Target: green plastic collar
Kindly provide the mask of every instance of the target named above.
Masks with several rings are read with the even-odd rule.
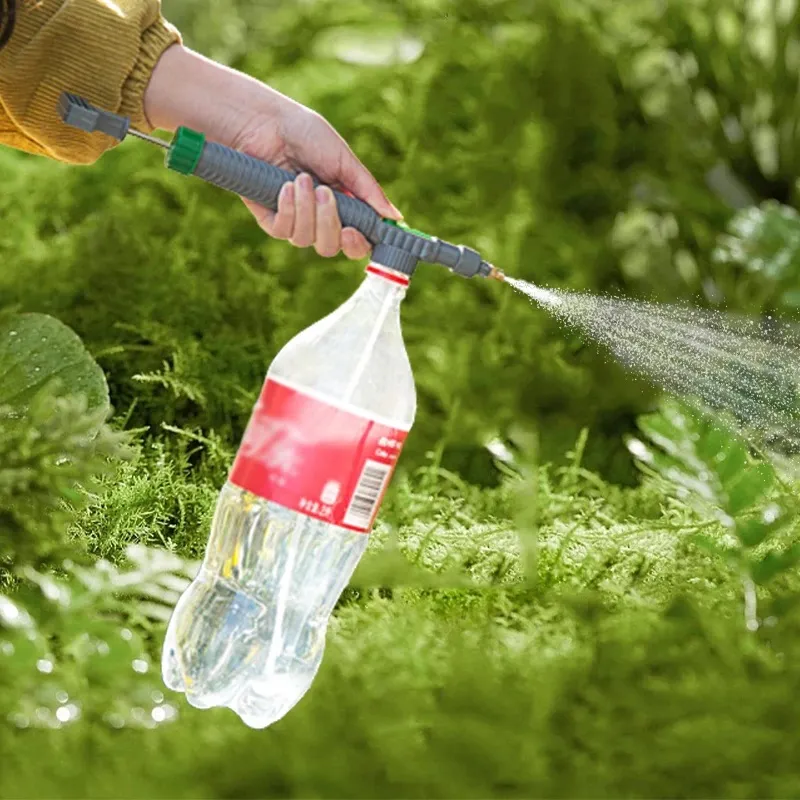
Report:
[[[178,127],[166,157],[166,166],[170,169],[186,175],[191,175],[197,167],[205,145],[205,135],[201,133],[185,127]]]
[[[433,239],[432,236],[422,231],[412,228],[405,223],[390,219],[383,218],[383,222],[402,229],[426,239]]]

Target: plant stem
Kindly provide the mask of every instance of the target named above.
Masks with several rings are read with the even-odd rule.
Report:
[[[742,578],[742,582],[744,593],[744,608],[745,624],[748,630],[753,632],[759,629],[760,623],[757,614],[757,594],[755,584],[750,576],[746,574]]]

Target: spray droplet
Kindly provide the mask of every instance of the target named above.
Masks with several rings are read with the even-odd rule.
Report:
[[[81,714],[81,710],[79,706],[73,703],[60,706],[56,711],[55,715],[59,722],[64,723],[73,722],[80,718]]]
[[[5,626],[13,628],[21,628],[30,627],[32,622],[27,612],[22,609],[6,597],[0,595],[0,620]]]
[[[800,327],[772,318],[767,326],[762,319],[697,308],[684,304],[669,305],[542,288],[519,279],[507,278],[506,282],[552,313],[561,323],[578,330],[601,345],[624,367],[692,405],[730,413],[733,423],[748,440],[762,444],[772,451],[782,448],[791,453],[800,449]]]
[[[122,729],[125,725],[125,721],[121,714],[114,712],[104,715],[103,719],[107,724],[116,729]]]
[[[540,305],[554,307],[561,305],[562,300],[557,291],[543,288],[532,283],[517,279],[507,277],[506,281],[514,288],[527,296],[532,300]]]

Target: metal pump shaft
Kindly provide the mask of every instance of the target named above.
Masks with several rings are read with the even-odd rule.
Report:
[[[206,140],[203,134],[184,127],[178,128],[171,142],[139,132],[131,127],[129,118],[100,109],[75,94],[63,93],[59,101],[59,114],[65,123],[89,133],[100,132],[121,141],[129,134],[166,149],[166,167],[186,175],[193,175],[276,211],[281,187],[296,177],[291,172],[217,143]],[[480,256],[475,250],[446,242],[400,223],[382,218],[366,203],[342,192],[333,191],[343,226],[358,229],[374,245],[373,258],[385,266],[411,275],[419,261],[443,265],[461,276],[470,278],[476,275],[503,280],[503,274]]]

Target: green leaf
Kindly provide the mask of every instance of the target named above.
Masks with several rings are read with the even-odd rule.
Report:
[[[756,547],[791,521],[791,515],[781,514],[770,520],[765,519],[768,510],[763,514],[757,517],[745,520],[737,520],[736,530],[739,540],[748,548]]]
[[[751,566],[751,575],[754,582],[760,585],[766,583],[774,577],[790,568],[800,561],[800,543],[796,543],[783,552],[769,552],[761,559]]]
[[[109,407],[108,386],[103,372],[86,349],[78,336],[68,327],[51,316],[35,313],[23,313],[0,318],[0,405],[5,404],[18,409],[27,407],[31,400],[45,385],[55,380],[59,381],[69,394],[82,394],[87,398],[89,411]]]
[[[763,463],[747,468],[743,462],[737,474],[731,474],[730,478],[735,479],[735,483],[731,480],[726,481],[728,492],[728,502],[725,510],[733,516],[738,514],[743,510],[752,506],[765,496],[774,483],[776,474],[770,464]]]
[[[684,489],[689,496],[715,507],[730,517],[735,517],[763,500],[775,482],[775,470],[769,463],[755,461],[750,457],[744,444],[718,419],[698,411],[691,413],[675,400],[663,401],[661,412],[642,417],[639,421],[639,428],[655,447],[634,448],[632,452],[642,466],[655,471],[667,481]]]
[[[690,538],[691,542],[701,549],[714,554],[726,557],[731,555],[730,549],[714,538],[705,534],[693,534]]]
[[[8,406],[0,406],[0,560],[7,559],[16,572],[26,565],[39,566],[53,558],[60,560],[82,547],[69,535],[69,527],[75,516],[101,486],[100,477],[114,472],[116,460],[132,458],[135,452],[127,447],[128,435],[110,430],[103,420],[108,411],[102,408],[86,412],[87,400],[85,395],[53,397],[48,389],[31,396],[29,407],[20,413]]]
[[[735,215],[729,225],[729,233],[721,239],[714,256],[718,262],[739,265],[750,272],[758,273],[773,281],[781,281],[795,276],[800,255],[800,216],[795,209],[772,201],[767,201],[758,207],[748,208]]]

